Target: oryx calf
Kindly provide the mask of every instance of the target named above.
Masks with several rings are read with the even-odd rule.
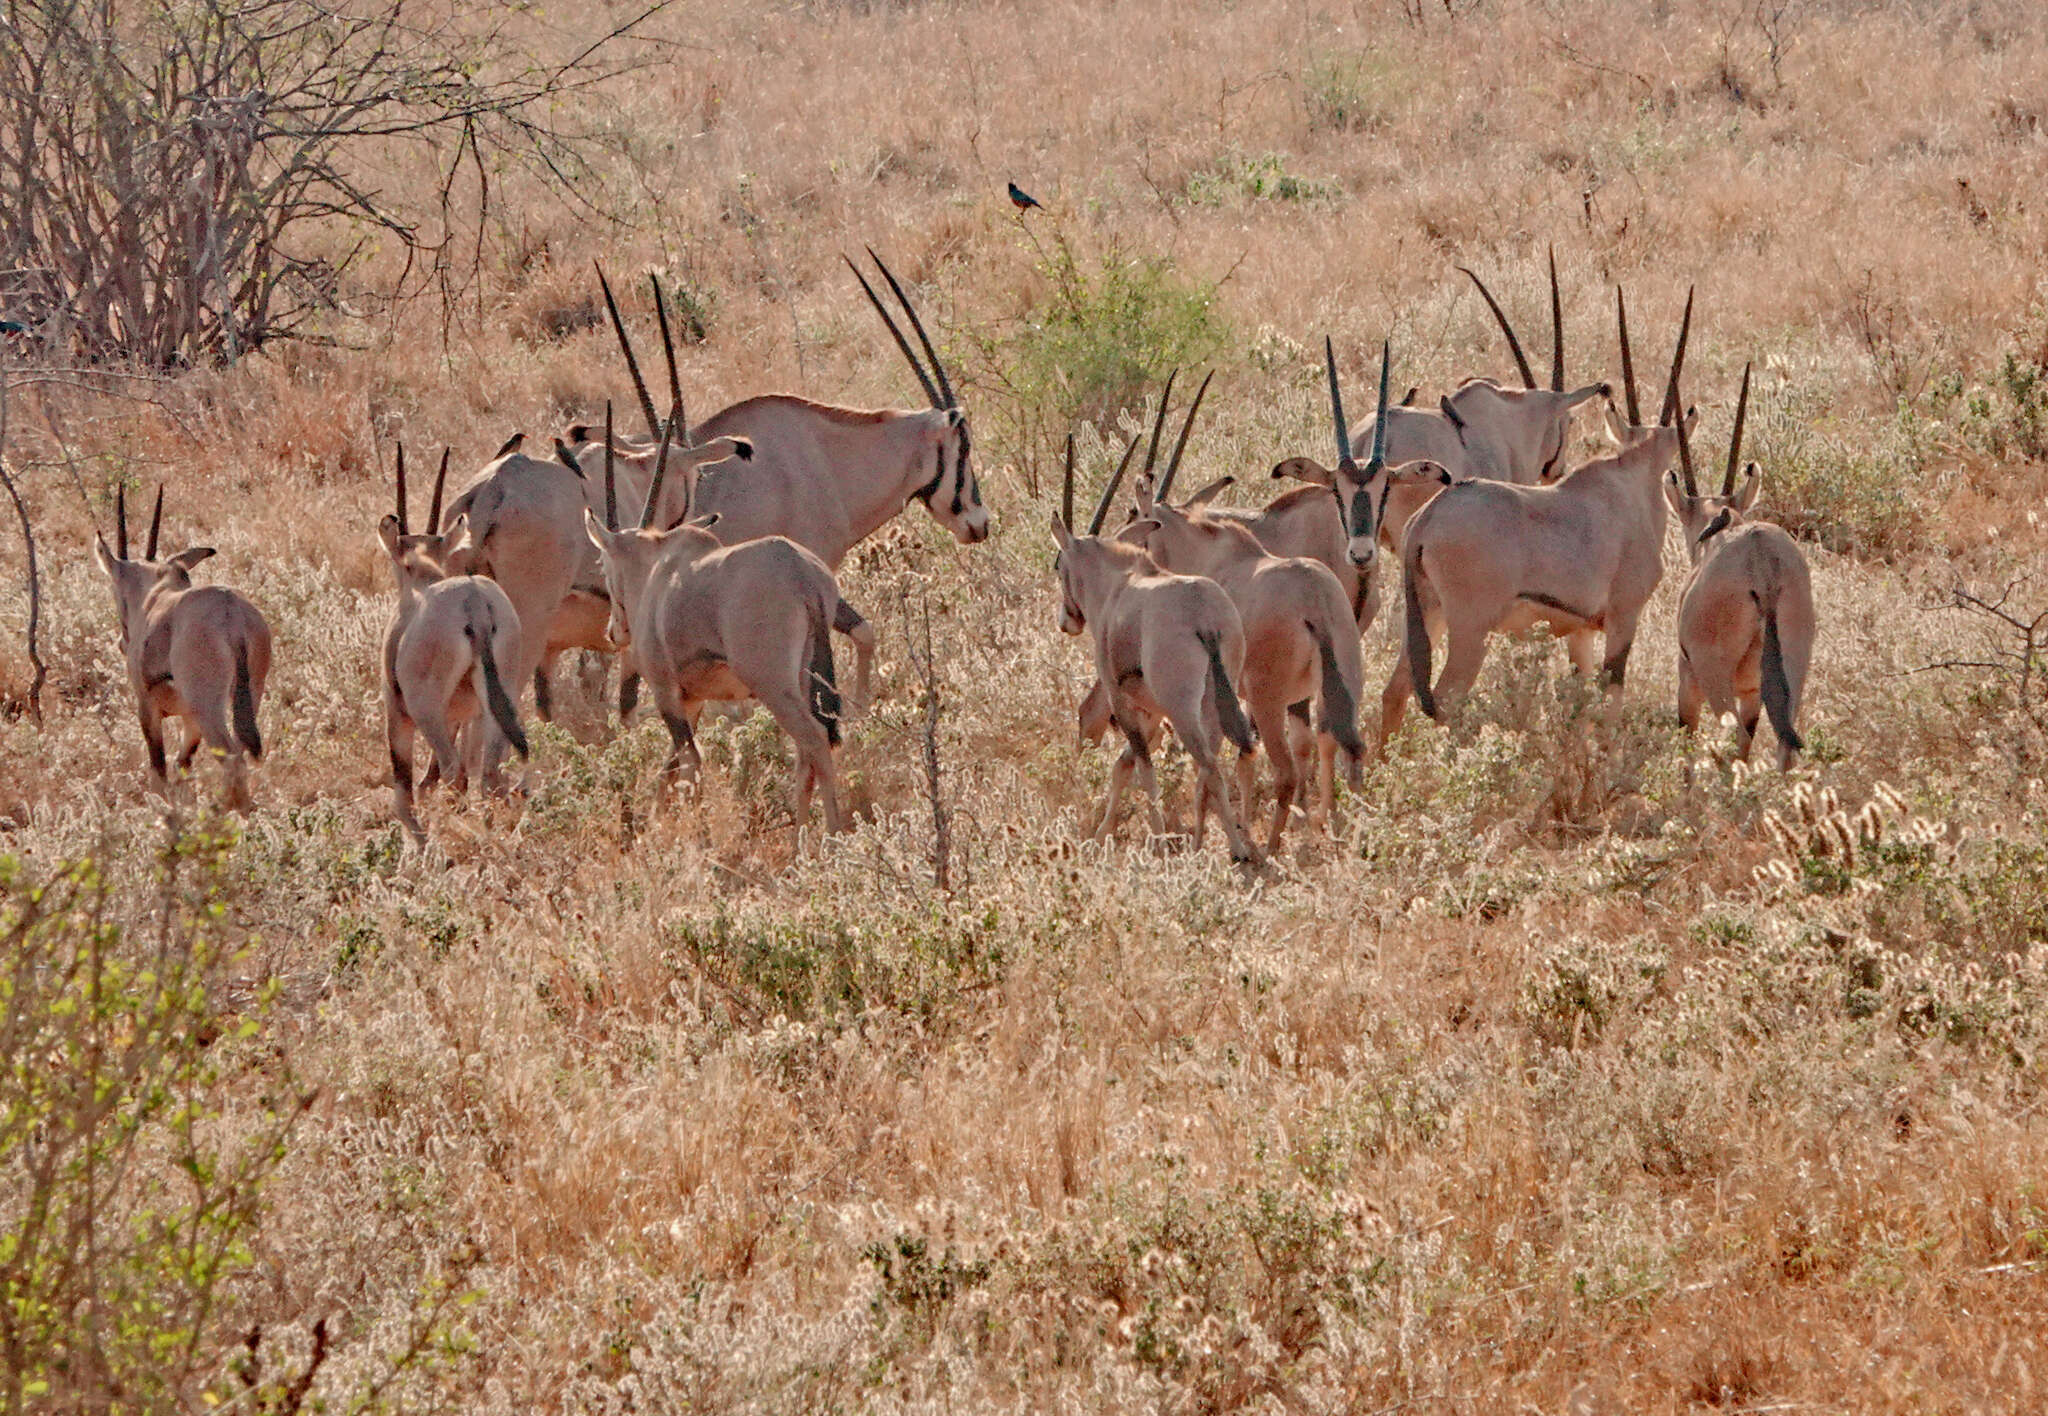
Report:
[[[1659,481],[1675,455],[1690,459],[1685,440],[1697,411],[1678,412],[1678,389],[1693,304],[1689,295],[1658,427],[1642,426],[1630,361],[1625,352],[1629,421],[1625,426],[1609,404],[1608,422],[1619,451],[1584,464],[1550,486],[1523,486],[1476,480],[1448,486],[1416,516],[1403,547],[1406,615],[1403,651],[1384,693],[1380,746],[1397,730],[1411,692],[1430,717],[1445,717],[1475,681],[1492,632],[1516,632],[1543,622],[1568,639],[1575,668],[1591,672],[1594,633],[1605,635],[1604,674],[1619,689],[1640,615],[1661,576],[1665,505]],[[1440,632],[1448,639],[1442,680],[1430,683],[1431,638]]]
[[[383,701],[397,818],[417,844],[426,838],[415,812],[415,733],[424,736],[434,755],[433,770],[421,786],[438,774],[459,794],[473,777],[494,790],[505,746],[527,757],[529,746],[499,666],[521,663],[523,631],[517,612],[502,586],[487,577],[454,573],[449,567],[467,530],[459,513],[443,528],[439,521],[448,460],[444,452],[425,533],[413,534],[407,524],[405,467],[402,446],[397,455],[397,508],[378,523],[378,538],[391,562],[399,597],[383,643]]]
[[[820,795],[828,831],[842,830],[833,749],[840,740],[840,709],[830,637],[832,614],[840,599],[835,578],[819,558],[783,536],[763,537],[726,547],[709,532],[717,513],[691,521],[686,498],[681,523],[665,531],[654,525],[665,473],[666,434],[656,456],[649,496],[638,528],[619,531],[586,511],[586,533],[601,559],[611,605],[610,638],[631,651],[632,666],[645,677],[674,744],[665,775],[671,783],[687,765],[693,774],[701,763],[693,735],[704,702],[758,699],[788,734],[797,752],[793,801],[799,825],[807,815],[814,787]]]
[[[1072,533],[1073,455],[1070,439],[1062,511],[1051,519],[1062,596],[1060,628],[1071,636],[1091,632],[1098,680],[1109,687],[1111,717],[1128,744],[1113,770],[1103,816],[1092,838],[1101,840],[1113,829],[1126,785],[1134,772],[1142,776],[1155,832],[1165,830],[1149,749],[1161,719],[1171,724],[1198,772],[1194,840],[1201,845],[1208,809],[1215,809],[1234,860],[1251,861],[1257,857],[1241,826],[1220,761],[1225,738],[1247,753],[1256,743],[1233,686],[1244,666],[1245,640],[1241,619],[1227,594],[1210,579],[1162,572],[1138,547],[1099,535],[1117,486],[1112,479],[1084,536]]]
[[[1809,568],[1801,549],[1789,534],[1775,524],[1748,519],[1760,491],[1761,473],[1754,461],[1747,466],[1739,491],[1735,481],[1751,374],[1746,365],[1720,495],[1703,497],[1667,473],[1665,491],[1678,520],[1694,567],[1681,593],[1678,615],[1678,707],[1680,722],[1695,731],[1703,704],[1718,714],[1736,712],[1741,733],[1739,755],[1748,760],[1760,718],[1767,712],[1778,741],[1779,770],[1789,770],[1804,745],[1796,727],[1817,627]]]
[[[192,547],[160,560],[157,555],[164,496],[159,486],[144,556],[130,560],[124,490],[117,490],[117,550],[96,538],[95,557],[109,580],[120,623],[124,653],[152,772],[161,787],[169,788],[162,720],[170,716],[184,720],[187,737],[179,758],[180,770],[188,768],[202,742],[222,759],[226,802],[231,809],[245,812],[252,805],[246,763],[261,760],[264,751],[257,718],[271,661],[272,635],[265,618],[245,596],[221,586],[192,586],[190,569],[216,553],[211,547]]]

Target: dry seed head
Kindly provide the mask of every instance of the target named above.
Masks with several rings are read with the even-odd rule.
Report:
[[[1763,817],[1763,824],[1775,844],[1785,855],[1795,857],[1800,854],[1800,843],[1798,838],[1784,820],[1774,811],[1767,811]]]
[[[1821,816],[1831,815],[1840,810],[1839,793],[1832,787],[1821,789],[1816,800],[1816,809]]]
[[[1836,810],[1827,817],[1825,824],[1826,832],[1834,839],[1836,852],[1851,870],[1857,865],[1857,835],[1846,813]]]
[[[1897,789],[1887,782],[1879,781],[1873,789],[1873,802],[1893,815],[1903,818],[1906,814],[1906,803],[1902,795]]]
[[[1876,799],[1867,803],[1857,818],[1857,831],[1859,838],[1867,844],[1875,846],[1883,842],[1885,827],[1885,816]]]
[[[1810,782],[1801,780],[1795,787],[1793,795],[1793,804],[1802,824],[1810,827],[1815,823],[1817,816],[1813,787]]]

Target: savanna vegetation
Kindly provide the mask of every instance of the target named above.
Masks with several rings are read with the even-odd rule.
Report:
[[[7,1411],[686,1411],[2027,1412],[2048,1403],[2048,531],[2048,16],[2028,0],[1358,0],[1354,3],[605,3],[582,8],[207,0],[197,5],[0,6],[0,340],[0,1044],[0,1406]],[[1070,429],[1094,483],[1171,365],[1218,368],[1183,485],[1234,472],[1250,500],[1279,456],[1327,452],[1319,343],[1330,332],[1353,390],[1390,337],[1398,391],[1508,371],[1496,330],[1455,266],[1475,266],[1540,347],[1543,251],[1556,245],[1573,378],[1615,377],[1611,288],[1626,282],[1640,350],[1668,342],[1689,284],[1700,299],[1687,378],[1713,456],[1748,358],[1764,509],[1803,540],[1822,623],[1797,773],[1750,770],[1674,727],[1676,539],[1614,716],[1545,640],[1501,644],[1453,727],[1410,720],[1333,822],[1254,871],[1164,842],[1080,843],[1110,761],[1072,742],[1088,655],[1058,632],[1046,526]],[[391,821],[376,691],[390,579],[375,537],[395,438],[475,468],[515,429],[540,438],[627,395],[590,267],[602,258],[643,330],[650,270],[673,289],[692,411],[775,388],[867,407],[918,401],[840,258],[871,242],[916,289],[971,416],[992,539],[963,548],[915,507],[848,558],[841,581],[881,632],[880,697],[840,754],[856,829],[828,840],[790,818],[787,744],[763,716],[714,722],[696,797],[659,802],[660,723],[611,729],[599,686],[565,679],[514,800],[433,804],[424,852]],[[204,542],[278,632],[253,814],[213,815],[210,775],[168,805],[150,791],[93,532],[162,482],[168,545]],[[1393,662],[1384,623],[1366,636],[1369,684]]]

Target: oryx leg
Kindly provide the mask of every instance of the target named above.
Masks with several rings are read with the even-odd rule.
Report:
[[[1731,685],[1735,700],[1739,733],[1738,754],[1743,761],[1749,760],[1762,715],[1761,645],[1760,641],[1745,652],[1735,665],[1731,678]]]
[[[1278,702],[1264,700],[1252,705],[1252,717],[1261,742],[1265,745],[1274,777],[1274,801],[1265,849],[1270,853],[1278,850],[1295,798],[1299,781],[1298,763],[1290,740],[1288,711]],[[1252,809],[1250,798],[1245,796],[1245,809],[1248,815]]]
[[[180,720],[183,724],[186,740],[178,756],[177,762],[180,773],[189,772],[203,739],[197,723],[188,717]]]
[[[1487,654],[1490,635],[1484,624],[1473,626],[1453,626],[1447,635],[1444,666],[1436,684],[1435,693],[1438,721],[1449,722],[1475,683]]]
[[[425,833],[415,813],[415,731],[413,722],[392,694],[386,693],[386,719],[387,743],[392,770],[395,815],[415,845],[424,845]]]
[[[536,713],[543,722],[552,722],[551,676],[558,656],[551,652],[544,656],[540,665],[535,669],[533,677],[533,693]]]
[[[664,674],[653,682],[653,697],[658,711],[671,736],[672,751],[663,768],[661,782],[664,790],[673,790],[685,774],[694,782],[701,765],[701,757],[695,742],[693,705],[685,700],[673,678]]]
[[[1782,594],[1777,602],[1781,656],[1786,684],[1787,720],[1796,730],[1809,668],[1816,627],[1810,600]],[[1797,751],[1781,739],[1779,744],[1778,764],[1781,771],[1789,771],[1796,762]]]
[[[849,719],[860,716],[870,702],[871,678],[876,645],[876,636],[872,625],[842,597],[834,610],[832,628],[852,641],[855,654],[855,690],[851,700],[843,706],[843,715]]]
[[[1403,721],[1409,701],[1414,697],[1414,681],[1405,646],[1397,636],[1395,644],[1395,663],[1382,696],[1382,714],[1378,738],[1374,748],[1374,757],[1384,757],[1386,745]],[[1433,645],[1444,638],[1444,624],[1442,614],[1430,601],[1432,597],[1425,592],[1425,629]]]
[[[1148,755],[1149,749],[1142,734],[1126,730],[1126,748],[1113,766],[1101,818],[1090,839],[1099,841],[1107,838],[1114,829],[1126,788],[1139,762]]]
[[[1681,653],[1678,666],[1678,721],[1687,732],[1697,733],[1700,715],[1706,700],[1691,661],[1687,655]]]
[[[1207,664],[1196,672],[1166,677],[1179,691],[1172,701],[1161,701],[1166,719],[1172,723],[1197,771],[1196,815],[1194,838],[1197,849],[1202,845],[1208,807],[1213,806],[1234,860],[1255,861],[1257,854],[1244,833],[1219,756],[1218,746],[1223,740],[1220,715],[1209,689]],[[1281,756],[1285,753],[1284,711],[1278,715]],[[1279,759],[1275,757],[1276,780],[1280,769]]]
[[[1077,708],[1077,724],[1080,743],[1084,745],[1100,740],[1112,725],[1113,717],[1109,691],[1098,677]]]
[[[809,698],[802,685],[785,688],[772,688],[759,694],[760,701],[790,738],[796,755],[792,800],[799,829],[807,819],[814,786],[820,796],[828,832],[836,833],[843,828],[837,797],[836,769],[827,730],[813,713]]]
[[[1596,631],[1589,626],[1570,630],[1565,633],[1569,656],[1575,673],[1581,676],[1590,677],[1599,665],[1596,642]]]
[[[1617,698],[1622,693],[1629,659],[1640,611],[1640,607],[1631,612],[1611,611],[1605,622],[1605,656],[1601,666],[1602,682]]]

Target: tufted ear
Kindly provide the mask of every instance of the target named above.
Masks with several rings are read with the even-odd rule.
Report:
[[[179,552],[167,559],[166,564],[188,572],[196,565],[214,556],[217,551],[211,547],[192,547]]]
[[[1759,464],[1753,461],[1746,466],[1743,480],[1733,499],[1733,504],[1738,512],[1746,516],[1750,513],[1758,498],[1761,486],[1761,470]]]
[[[1682,518],[1685,512],[1685,500],[1679,476],[1675,470],[1667,470],[1662,478],[1664,496],[1672,511]]]

